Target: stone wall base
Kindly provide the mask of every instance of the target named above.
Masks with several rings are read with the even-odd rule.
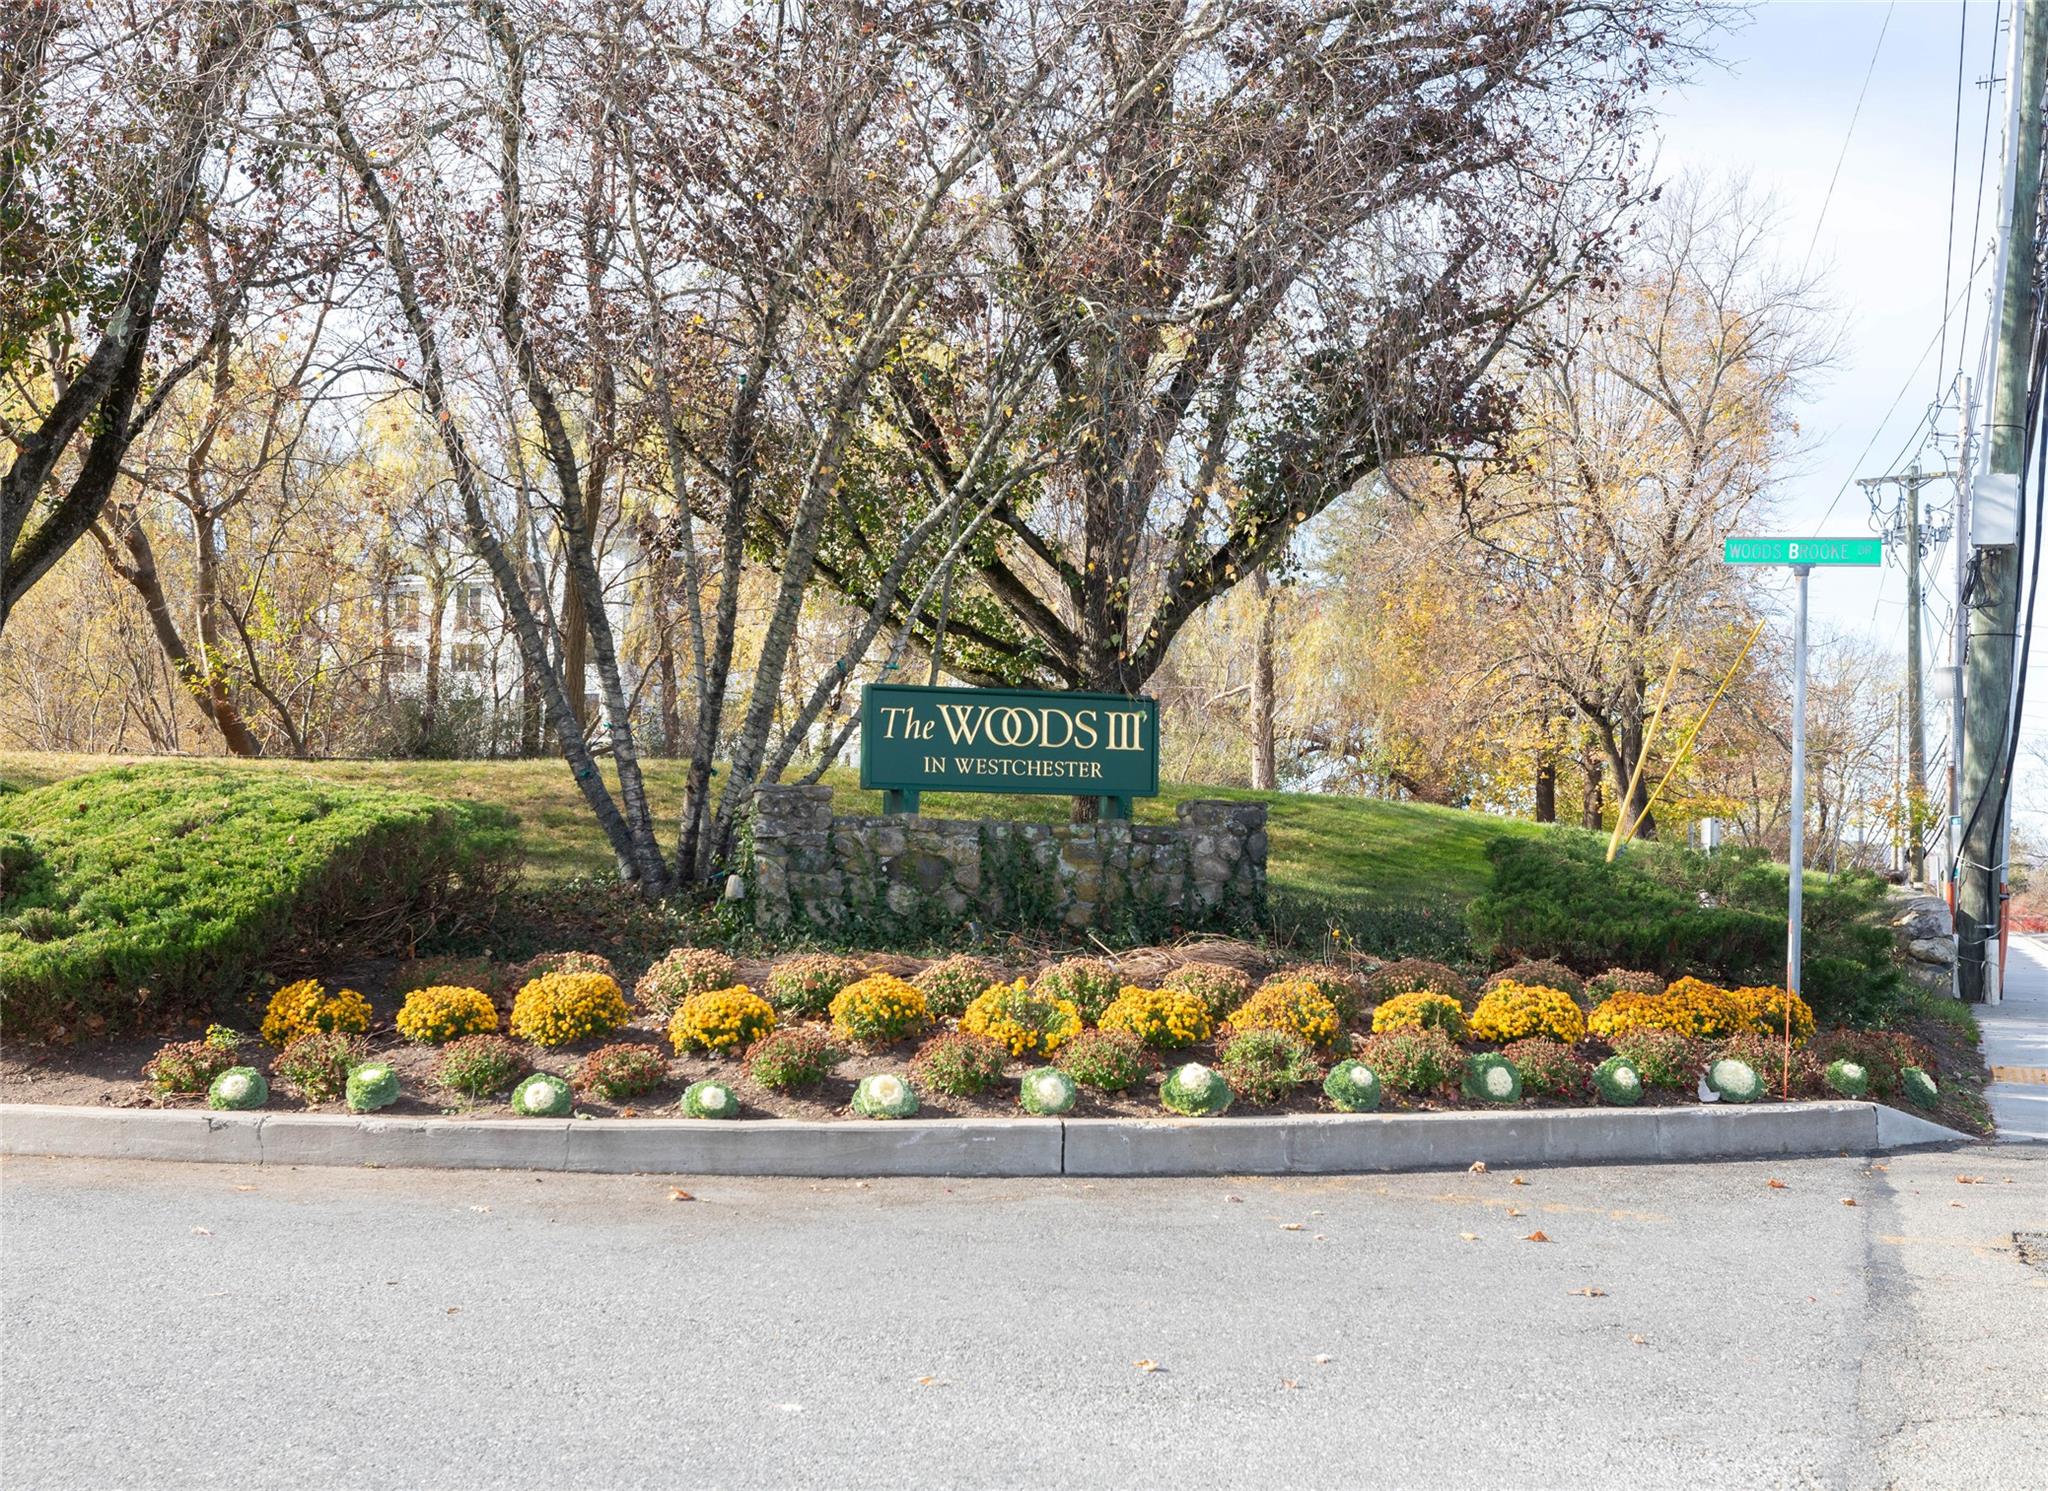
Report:
[[[1181,802],[1173,827],[1117,821],[1052,824],[940,819],[921,815],[834,816],[829,786],[775,786],[759,789],[754,811],[746,895],[756,925],[768,930],[797,926],[836,927],[850,921],[928,927],[975,921],[997,930],[1066,928],[1147,933],[1157,929],[1250,923],[1264,916],[1267,878],[1266,805],[1208,799]]]

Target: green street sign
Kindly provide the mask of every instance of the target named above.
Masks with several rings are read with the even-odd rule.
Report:
[[[1724,542],[1724,562],[1731,564],[1789,566],[1837,566],[1872,567],[1881,565],[1883,560],[1882,540],[1875,537],[1834,538],[1804,537],[1729,537]]]
[[[1157,703],[1154,699],[1108,694],[876,684],[862,689],[860,786],[881,790],[913,812],[918,791],[939,791],[1068,795],[1122,799],[1158,793]]]

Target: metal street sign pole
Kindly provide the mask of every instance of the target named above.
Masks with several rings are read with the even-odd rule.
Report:
[[[1796,580],[1794,671],[1791,758],[1788,913],[1786,987],[1792,994],[1801,992],[1803,905],[1803,833],[1805,788],[1807,666],[1809,566],[1798,565],[1793,570]]]

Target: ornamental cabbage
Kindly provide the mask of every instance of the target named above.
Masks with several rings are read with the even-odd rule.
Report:
[[[1708,1066],[1705,1076],[1706,1085],[1723,1100],[1731,1103],[1746,1104],[1755,1101],[1763,1092],[1763,1085],[1754,1068],[1737,1058],[1724,1056],[1715,1060]]]
[[[241,1066],[227,1069],[214,1078],[208,1090],[207,1101],[209,1108],[220,1110],[245,1110],[260,1107],[266,1102],[269,1094],[267,1082],[262,1073],[253,1067]]]
[[[1230,1106],[1235,1094],[1223,1077],[1205,1065],[1191,1062],[1179,1067],[1168,1076],[1161,1088],[1162,1103],[1169,1111],[1185,1116],[1208,1116],[1222,1113]]]
[[[852,1110],[862,1116],[878,1119],[898,1119],[913,1116],[918,1110],[918,1099],[909,1082],[901,1076],[889,1072],[861,1077],[851,1101]]]
[[[1864,1096],[1869,1091],[1870,1083],[1868,1071],[1862,1064],[1846,1059],[1837,1059],[1829,1063],[1824,1073],[1824,1080],[1829,1088],[1845,1097],[1856,1098]]]
[[[1345,1060],[1335,1065],[1325,1079],[1324,1094],[1339,1111],[1357,1113],[1372,1112],[1378,1107],[1382,1094],[1381,1083],[1370,1066],[1355,1060]]]
[[[1482,1053],[1471,1056],[1466,1063],[1462,1086],[1465,1097],[1501,1105],[1519,1102],[1522,1092],[1521,1077],[1514,1064],[1496,1053]]]
[[[1019,1104],[1029,1113],[1041,1116],[1059,1116],[1068,1113],[1075,1106],[1078,1090],[1072,1078],[1055,1067],[1041,1067],[1028,1072],[1020,1082]]]
[[[386,1062],[369,1062],[352,1067],[346,1079],[345,1096],[346,1106],[353,1112],[368,1112],[388,1106],[399,1097],[399,1081],[396,1071]]]
[[[704,1119],[729,1119],[737,1116],[740,1100],[732,1087],[716,1079],[704,1079],[692,1083],[684,1090],[679,1104],[686,1117]]]
[[[1938,1087],[1931,1075],[1918,1066],[1910,1066],[1903,1069],[1900,1075],[1901,1087],[1907,1097],[1917,1106],[1931,1109],[1937,1105],[1939,1098]]]
[[[534,1073],[522,1081],[513,1091],[511,1102],[514,1111],[522,1116],[541,1117],[565,1117],[570,1114],[573,1104],[571,1089],[568,1083],[559,1077],[545,1073]]]
[[[1640,1102],[1644,1091],[1644,1084],[1637,1066],[1626,1056],[1618,1054],[1609,1057],[1593,1070],[1593,1082],[1601,1097],[1607,1102],[1621,1106],[1632,1106]]]

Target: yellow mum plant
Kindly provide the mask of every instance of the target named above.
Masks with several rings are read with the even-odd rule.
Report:
[[[677,1007],[668,1027],[669,1037],[678,1053],[694,1050],[722,1053],[746,1048],[776,1028],[776,1014],[772,1005],[743,985],[687,995]]]
[[[1375,1034],[1404,1029],[1436,1029],[1455,1039],[1462,1039],[1467,1033],[1466,1020],[1459,1000],[1445,993],[1417,991],[1397,995],[1380,1004],[1373,1012],[1372,1029]]]
[[[1547,1036],[1569,1045],[1581,1039],[1587,1030],[1585,1017],[1569,993],[1552,987],[1508,981],[1497,982],[1482,995],[1469,1021],[1470,1034],[1481,1039],[1504,1042],[1516,1041],[1533,1036]]]
[[[616,979],[601,973],[547,973],[524,984],[515,998],[510,1023],[511,1034],[545,1047],[557,1047],[610,1033],[630,1020],[631,1012]]]
[[[1697,1038],[1716,1038],[1731,1035],[1746,1024],[1742,1009],[1724,990],[1690,976],[1671,984],[1663,994],[1653,996],[1624,991],[1610,996],[1594,1009],[1587,1024],[1592,1033],[1606,1039],[1637,1030],[1662,1029]]]
[[[440,985],[413,990],[406,997],[395,1021],[399,1034],[416,1043],[439,1045],[464,1036],[494,1033],[498,1028],[498,1014],[490,998],[481,990],[471,987]]]
[[[1786,1030],[1788,998],[1790,1002],[1790,1032],[1794,1043],[1802,1043],[1812,1036],[1816,1027],[1813,1011],[1801,996],[1776,986],[1750,986],[1728,990],[1728,997],[1736,1004],[1749,1028],[1760,1034],[1782,1037]]]
[[[281,1049],[302,1035],[318,1032],[362,1033],[369,1028],[371,1009],[363,994],[345,987],[330,996],[318,980],[307,979],[290,983],[275,991],[260,1027],[263,1040]]]
[[[834,1029],[843,1038],[866,1044],[888,1044],[923,1032],[931,1022],[929,1007],[923,993],[907,981],[885,973],[875,973],[846,986],[832,999],[830,1011]]]
[[[1154,1049],[1170,1049],[1197,1044],[1212,1035],[1215,1024],[1207,1006],[1199,996],[1176,989],[1148,989],[1126,985],[1105,1009],[1099,1022],[1101,1029],[1125,1031]]]
[[[1226,1028],[1232,1035],[1256,1029],[1286,1031],[1311,1044],[1326,1047],[1336,1044],[1344,1023],[1337,1004],[1307,980],[1277,980],[1268,983],[1229,1015]]]
[[[1010,985],[992,985],[971,1002],[959,1023],[962,1031],[1004,1043],[1014,1057],[1031,1054],[1049,1055],[1082,1031],[1082,1018],[1074,1001],[1041,992],[1020,979]]]

